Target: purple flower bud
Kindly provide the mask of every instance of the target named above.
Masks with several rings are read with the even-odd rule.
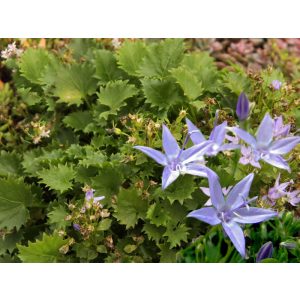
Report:
[[[260,249],[257,254],[256,263],[260,262],[264,259],[271,258],[273,254],[273,245],[271,241],[270,241],[266,243],[260,248]]]
[[[74,223],[73,226],[73,227],[76,231],[80,231],[80,227],[81,228],[79,224]]]
[[[272,86],[275,90],[279,90],[281,88],[282,84],[283,83],[278,80],[273,80],[271,84],[272,84]]]
[[[238,100],[236,108],[236,113],[240,121],[247,119],[250,110],[249,105],[249,100],[245,94],[246,93],[241,93],[238,98]]]

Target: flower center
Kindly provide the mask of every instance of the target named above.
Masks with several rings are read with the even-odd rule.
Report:
[[[230,221],[231,217],[230,218],[230,213],[228,212],[219,212],[218,211],[217,216],[221,221],[226,223],[226,222]]]

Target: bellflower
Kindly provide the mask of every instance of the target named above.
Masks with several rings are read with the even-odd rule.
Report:
[[[209,148],[207,152],[206,150],[206,155],[210,156],[214,156],[216,155],[221,151],[226,151],[236,149],[240,147],[240,146],[234,143],[223,144],[226,136],[227,126],[227,122],[225,121],[221,124],[216,126],[216,124],[214,127],[210,135],[208,140],[204,137],[200,130],[187,118],[186,117],[186,121],[188,128],[188,130],[191,135],[191,139],[195,145],[200,144],[206,141],[210,141],[211,143],[210,150]]]
[[[204,187],[200,187],[200,189],[206,196],[210,197],[210,192],[209,189],[210,188]],[[231,186],[227,187],[226,189],[226,187],[222,188],[222,192],[224,196],[228,196],[227,195],[231,189],[233,187]],[[209,198],[205,204],[203,205],[206,206],[212,206],[212,203],[210,198]]]
[[[273,135],[274,139],[276,139],[280,138],[285,137],[289,134],[290,130],[290,124],[285,125],[283,124],[283,120],[282,116],[280,116],[274,119]]]
[[[250,109],[249,104],[249,100],[245,94],[246,93],[241,93],[238,98],[236,109],[236,113],[240,121],[244,121],[249,115]]]
[[[106,197],[104,196],[95,197],[94,194],[95,190],[91,188],[87,188],[85,191],[85,200],[87,201],[91,201],[89,200],[93,199],[93,203],[96,203],[104,199]]]
[[[281,87],[282,86],[282,82],[281,82],[278,80],[273,80],[271,84],[274,89],[275,90],[279,90]]]
[[[182,174],[189,174],[203,177],[207,177],[206,171],[208,168],[204,166],[204,156],[212,144],[209,142],[202,142],[201,144],[193,146],[185,150],[184,149],[185,145],[188,141],[189,135],[187,137],[184,143],[182,148],[179,147],[177,142],[167,127],[168,126],[163,125],[163,134],[162,132],[163,147],[165,154],[149,147],[141,146],[135,146],[134,148],[141,151],[153,159],[158,163],[164,166],[162,177],[162,189],[165,189],[173,182]]]
[[[300,190],[295,190],[291,192],[289,192],[286,194],[287,202],[289,202],[291,205],[296,206],[300,203]]]
[[[243,140],[251,147],[247,149],[243,148],[242,151],[246,152],[245,158],[244,162],[240,162],[245,164],[247,160],[253,165],[260,167],[258,161],[262,159],[266,162],[276,167],[288,170],[290,173],[290,168],[287,162],[283,159],[281,155],[286,154],[292,150],[300,141],[300,137],[294,136],[284,138],[273,141],[273,134],[274,122],[268,113],[264,117],[256,133],[256,138],[244,130],[237,127],[230,128],[237,136]]]
[[[275,182],[275,183],[274,187],[273,187],[268,190],[268,194],[266,196],[262,197],[263,200],[267,200],[272,204],[270,205],[275,205],[276,201],[277,200],[287,195],[288,193],[286,190],[291,183],[293,182],[292,180],[288,182],[282,183],[280,184],[279,182],[280,178],[280,174],[279,174]]]
[[[243,179],[233,187],[225,198],[224,198],[217,174],[211,170],[207,171],[209,183],[209,188],[212,205],[212,207],[206,207],[193,211],[187,215],[188,217],[192,217],[212,225],[216,225],[221,224],[224,230],[241,256],[245,257],[246,252],[245,247],[245,238],[242,230],[239,224],[250,224],[265,221],[273,217],[277,216],[277,213],[271,210],[267,209],[252,207],[248,207],[251,200],[247,200],[254,175],[253,173],[250,174]]]
[[[273,254],[273,245],[271,241],[270,241],[262,245],[262,246],[258,252],[257,255],[256,261],[257,263],[262,261],[264,259],[271,258]]]

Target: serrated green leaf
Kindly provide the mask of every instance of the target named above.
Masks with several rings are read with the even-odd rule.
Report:
[[[19,229],[23,225],[24,225],[29,217],[29,213],[27,207],[30,206],[33,201],[33,196],[29,187],[22,182],[18,180],[10,178],[11,179],[0,179],[0,229],[5,227],[10,230],[14,228]]]
[[[23,237],[23,235],[21,231],[17,231],[19,232],[14,232],[6,235],[0,238],[0,255],[2,255],[6,253],[7,251],[11,253],[16,247],[16,244],[21,241],[21,240]]]
[[[142,199],[137,190],[133,188],[129,189],[122,189],[119,194],[117,199],[117,203],[114,216],[119,220],[120,224],[126,225],[126,229],[134,227],[137,223],[138,219],[145,219],[148,204],[146,200]]]
[[[160,244],[159,247],[161,250],[159,254],[160,258],[160,262],[163,263],[175,263],[176,261],[176,251],[169,248],[171,247],[167,244]]]
[[[47,214],[48,218],[48,224],[52,225],[53,229],[63,229],[70,224],[70,222],[65,220],[65,218],[68,214],[68,213],[63,205],[59,205],[55,207]]]
[[[152,225],[153,224],[157,226],[163,225],[167,225],[166,224],[168,220],[168,216],[165,213],[164,209],[160,203],[155,203],[151,205],[147,211],[147,217],[150,221]]]
[[[99,93],[97,94],[99,103],[100,103],[109,107],[111,109],[107,112],[103,112],[100,116],[107,118],[108,115],[112,114],[116,114],[119,109],[127,103],[123,101],[137,94],[137,90],[135,86],[131,84],[128,84],[128,81],[125,81],[119,80],[117,81],[109,82],[106,86],[101,88]]]
[[[104,201],[112,196],[117,194],[119,190],[122,183],[122,176],[120,172],[117,169],[110,166],[105,166],[100,170],[98,175],[96,177],[92,178],[92,185],[93,187],[96,191],[98,195],[102,195],[106,197]]]
[[[68,105],[81,105],[88,95],[91,95],[96,92],[97,86],[97,81],[93,78],[94,72],[93,68],[87,64],[76,64],[59,69],[55,83],[54,95],[59,98],[57,102],[64,103]]]
[[[33,83],[36,84],[42,84],[43,82],[42,77],[43,79],[43,74],[47,65],[51,63],[51,59],[49,54],[46,50],[42,49],[38,49],[28,48],[21,57],[20,60],[19,65],[21,74],[28,80]]]
[[[27,246],[17,245],[19,252],[19,257],[23,262],[30,263],[49,263],[58,262],[60,255],[59,249],[68,242],[60,236],[58,235],[48,235],[44,233],[42,239],[43,240],[37,240],[34,242],[29,242]]]
[[[182,39],[166,39],[159,43],[155,43],[149,46],[147,49],[148,50],[146,55],[144,58],[139,71],[140,75],[147,77],[156,77],[161,78],[166,77],[171,69],[178,66],[183,57],[184,48],[184,44]]]
[[[86,245],[80,244],[76,244],[75,249],[77,258],[85,259],[89,261],[94,259],[97,258],[98,254],[96,250],[90,248],[85,246]]]
[[[92,122],[92,113],[89,111],[76,111],[78,112],[74,112],[68,115],[63,119],[63,123],[77,131],[81,130],[85,132],[85,128]]]
[[[139,74],[138,70],[139,70],[141,63],[143,59],[146,54],[146,49],[145,44],[141,41],[134,41],[126,40],[122,45],[118,52],[118,63],[122,69],[128,73],[129,75],[138,76]]]
[[[19,156],[15,153],[11,153],[3,151],[1,151],[0,154],[0,176],[7,176],[11,175],[16,176],[20,176],[22,173],[21,160]]]
[[[52,166],[51,165],[49,169],[42,169],[41,171],[37,172],[37,175],[41,178],[41,182],[45,184],[52,189],[59,191],[62,193],[66,191],[72,187],[72,182],[71,182],[75,177],[76,173],[73,169],[73,168],[66,165],[60,165],[58,166]]]
[[[195,185],[194,180],[192,176],[181,176],[171,185],[165,190],[164,191],[158,189],[156,193],[161,195],[167,197],[171,204],[175,201],[178,200],[182,205],[184,202],[184,200],[192,198],[192,194],[195,190],[197,188]]]
[[[143,227],[143,232],[146,233],[149,239],[155,241],[157,244],[162,237],[165,231],[165,228],[161,226],[158,227],[154,225],[149,223],[145,223]]]
[[[102,50],[97,50],[95,53],[95,64],[96,70],[95,77],[100,80],[104,83],[120,79],[122,75],[122,71],[118,68],[117,63],[117,61],[112,52],[107,50],[101,49]]]
[[[97,230],[104,231],[109,229],[111,225],[112,221],[112,220],[107,218],[102,220],[101,220],[98,225]]]
[[[197,78],[191,71],[186,68],[182,67],[178,67],[180,68],[174,69],[171,72],[176,81],[181,87],[182,88],[184,93],[190,100],[194,100],[203,94],[204,90],[202,87],[202,82],[199,80]]]
[[[27,105],[32,106],[37,104],[41,102],[42,98],[35,92],[32,91],[31,88],[19,88],[17,91],[18,94]]]
[[[202,87],[205,91],[213,92],[217,92],[217,85],[218,73],[217,68],[212,57],[206,52],[193,52],[193,53],[185,55],[181,63],[181,66],[193,73],[196,77],[201,83]]]
[[[169,225],[168,223],[167,229],[164,235],[163,236],[167,237],[168,241],[170,244],[170,248],[173,248],[180,245],[182,241],[183,242],[187,242],[188,233],[188,229],[184,224],[180,224],[179,226],[177,226],[171,223]]]
[[[142,79],[143,89],[144,93],[147,99],[147,103],[151,103],[151,106],[155,106],[161,108],[167,108],[171,106],[179,103],[183,101],[182,97],[179,96],[179,92],[176,85],[174,81],[169,79],[162,80],[154,79]]]

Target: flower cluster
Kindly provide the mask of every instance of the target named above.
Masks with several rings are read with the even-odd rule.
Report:
[[[254,176],[252,172],[233,187],[222,188],[217,174],[205,165],[205,156],[210,157],[222,152],[241,148],[242,157],[238,161],[242,164],[250,164],[257,168],[261,167],[259,161],[262,160],[274,166],[290,171],[289,165],[282,156],[292,150],[300,141],[300,137],[289,136],[290,125],[284,125],[281,116],[273,120],[267,112],[256,133],[255,137],[246,131],[238,127],[228,127],[226,121],[217,126],[217,115],[212,132],[207,140],[202,133],[190,120],[186,119],[188,133],[183,144],[180,148],[167,126],[163,125],[162,141],[164,153],[145,146],[135,146],[134,148],[140,150],[160,164],[164,166],[162,177],[162,189],[165,189],[182,174],[189,174],[208,178],[209,188],[201,187],[200,189],[210,198],[203,207],[188,214],[188,217],[192,217],[212,225],[221,224],[226,234],[242,257],[246,256],[245,240],[241,225],[263,222],[278,215],[274,210],[255,207],[250,207],[250,203],[259,197],[248,198]],[[288,192],[284,191],[290,183],[279,184],[279,176],[274,188],[270,190],[267,197],[272,201],[280,197],[285,196],[289,198],[289,202],[294,205],[299,202],[299,191]],[[246,120],[249,115],[249,100],[243,92],[239,97],[236,112],[240,121]],[[192,147],[185,149],[189,138],[194,143]],[[227,131],[233,132],[235,137],[227,135]],[[244,141],[248,146],[240,145],[239,141]],[[227,144],[224,139],[229,140]]]
[[[8,59],[14,57],[20,57],[23,52],[23,50],[16,47],[16,43],[14,41],[13,43],[8,45],[6,49],[1,51],[1,57],[4,59]]]

